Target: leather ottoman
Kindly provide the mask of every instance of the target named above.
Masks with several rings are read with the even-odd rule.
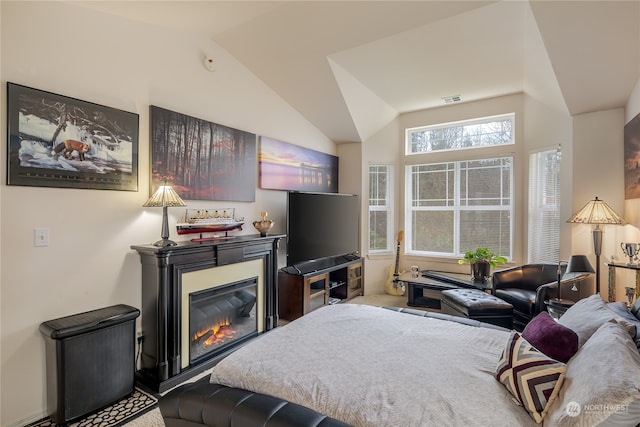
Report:
[[[452,289],[442,291],[441,304],[441,309],[443,313],[476,320],[512,329],[513,325],[513,309],[512,305],[494,296],[480,290],[474,289]]]

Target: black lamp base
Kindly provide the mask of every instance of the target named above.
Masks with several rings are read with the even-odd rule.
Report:
[[[162,239],[153,243],[154,246],[159,247],[164,247],[175,246],[178,244],[177,243],[171,240],[162,238],[164,239]]]
[[[155,242],[153,245],[157,247],[166,247],[173,246],[177,245],[177,243],[169,239],[168,217],[167,212],[167,206],[163,206],[162,230],[161,233],[161,240]]]

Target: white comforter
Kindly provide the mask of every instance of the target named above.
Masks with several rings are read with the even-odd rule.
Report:
[[[285,326],[271,331],[238,350],[215,367],[211,376],[212,382],[270,395],[302,405],[355,426],[397,427],[424,426],[522,426],[536,425],[528,413],[515,403],[508,391],[494,377],[494,371],[509,336],[507,332],[462,325],[457,323],[399,313],[377,307],[348,304],[338,304],[317,310]]]

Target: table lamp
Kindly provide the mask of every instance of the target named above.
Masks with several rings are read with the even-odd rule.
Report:
[[[593,231],[593,239],[594,251],[596,258],[596,293],[600,293],[600,258],[602,250],[602,231],[599,225],[604,224],[625,225],[628,223],[621,217],[610,207],[603,201],[595,197],[595,199],[590,201],[577,213],[566,221],[570,223],[595,224]]]
[[[560,283],[565,284],[572,283],[571,291],[577,291],[579,290],[577,286],[584,280],[590,276],[595,272],[586,255],[572,255],[569,261],[565,272]],[[561,293],[561,287],[558,285],[558,299],[562,302]]]
[[[180,197],[169,185],[161,185],[156,191],[147,201],[142,207],[163,207],[163,217],[161,239],[152,244],[159,247],[176,246],[176,242],[169,240],[169,233],[168,222],[167,207],[183,207],[187,205],[185,203]]]

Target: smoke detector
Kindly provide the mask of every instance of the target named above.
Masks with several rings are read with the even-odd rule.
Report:
[[[213,72],[214,71],[216,71],[216,67],[213,58],[209,56],[205,56],[204,61],[204,65],[206,69]]]
[[[456,96],[451,96],[442,98],[442,99],[445,103],[446,104],[454,103],[463,101],[462,100],[462,97],[459,95],[454,95]]]

